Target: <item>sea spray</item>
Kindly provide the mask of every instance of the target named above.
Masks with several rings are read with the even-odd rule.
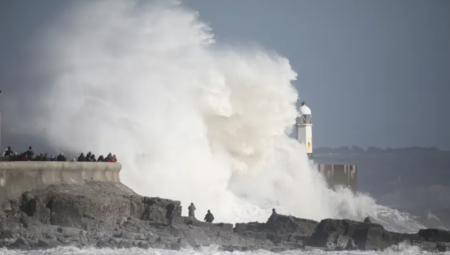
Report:
[[[184,205],[195,202],[198,216],[211,209],[217,221],[237,222],[242,221],[266,220],[272,208],[277,208],[279,212],[316,220],[327,218],[348,218],[360,220],[369,215],[377,219],[379,207],[368,195],[355,195],[347,189],[329,190],[323,178],[307,158],[304,146],[287,136],[298,114],[295,106],[298,95],[292,83],[297,76],[286,58],[260,48],[233,47],[216,42],[210,28],[200,20],[197,14],[176,1],[75,1],[44,31],[40,31],[39,46],[40,70],[47,78],[45,87],[36,96],[36,115],[28,117],[33,124],[22,127],[20,133],[42,135],[56,148],[75,153],[91,151],[97,155],[111,152],[116,154],[123,165],[121,176],[123,182],[142,195],[167,197],[181,200]],[[406,217],[393,218],[402,225]]]

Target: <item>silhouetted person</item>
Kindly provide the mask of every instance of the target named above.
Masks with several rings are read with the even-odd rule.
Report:
[[[211,214],[210,210],[208,210],[206,215],[205,216],[204,221],[209,222],[207,223],[212,223],[214,221],[214,217],[212,213]]]
[[[5,151],[4,155],[5,157],[12,156],[13,156],[14,153],[13,152],[10,146],[9,145]]]
[[[273,226],[277,220],[278,216],[278,215],[275,209],[272,209],[272,213],[268,220],[266,224]]]
[[[367,217],[364,219],[364,223],[372,223],[369,217]]]
[[[29,148],[27,152],[26,151],[27,155],[27,160],[32,160],[34,157],[34,153],[32,149],[32,146],[29,146]]]
[[[81,153],[78,158],[77,161],[80,162],[85,162],[86,160],[86,156],[85,158],[84,153]]]
[[[66,157],[62,154],[64,153],[61,153],[57,156],[56,160],[59,161],[66,161]]]
[[[89,151],[86,155],[86,160],[84,161],[90,161],[90,160],[92,153]]]
[[[166,218],[168,222],[168,225],[171,226],[172,226],[172,224],[175,212],[175,208],[176,208],[174,204],[170,203],[172,204],[167,205],[166,208]]]
[[[106,158],[106,162],[117,162],[117,160],[116,155],[111,155],[113,154],[109,153]]]
[[[86,155],[86,162],[91,162],[95,161],[95,155],[94,154],[90,154],[88,155],[90,156]]]
[[[105,160],[103,155],[100,155],[97,160],[99,162],[104,162]]]
[[[193,217],[191,218],[195,219],[195,212],[196,208],[194,204],[192,202],[188,208],[189,216],[189,217]]]

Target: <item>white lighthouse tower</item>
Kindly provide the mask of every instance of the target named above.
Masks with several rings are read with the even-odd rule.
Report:
[[[311,111],[309,107],[303,102],[299,110],[299,115],[297,118],[297,128],[298,132],[297,137],[299,142],[305,145],[308,158],[311,159],[313,158],[313,154],[312,133],[312,126]]]

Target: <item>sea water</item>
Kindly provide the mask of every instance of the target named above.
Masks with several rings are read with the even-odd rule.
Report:
[[[0,250],[0,254],[5,255],[18,255],[22,254],[33,255],[48,255],[52,254],[63,255],[72,255],[76,254],[85,255],[120,255],[124,254],[135,255],[268,255],[272,254],[287,255],[316,254],[331,254],[329,255],[338,254],[369,255],[373,255],[378,254],[383,255],[396,254],[394,255],[421,254],[432,254],[428,252],[420,251],[417,247],[400,244],[392,247],[382,252],[376,251],[350,251],[328,252],[318,249],[309,249],[304,251],[296,250],[275,253],[263,250],[248,252],[242,252],[238,251],[234,252],[229,252],[219,251],[216,246],[206,247],[197,250],[191,249],[184,249],[179,251],[155,249],[149,249],[145,250],[136,248],[126,249],[110,249],[106,248],[100,249],[88,248],[84,249],[72,248],[68,247],[39,251],[30,251],[28,252]],[[450,254],[450,252],[446,252],[444,253],[431,253],[434,254]]]

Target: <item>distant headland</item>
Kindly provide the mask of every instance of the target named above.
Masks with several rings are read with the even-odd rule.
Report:
[[[433,147],[422,147],[418,146],[399,148],[387,148],[383,149],[378,147],[370,146],[366,149],[356,146],[342,146],[338,147],[319,147],[315,149],[314,153],[317,154],[343,153],[362,154],[367,153],[378,154],[387,153],[391,154],[393,153],[397,154],[418,153],[435,153],[439,152],[446,153],[450,153],[450,151],[446,151]]]

